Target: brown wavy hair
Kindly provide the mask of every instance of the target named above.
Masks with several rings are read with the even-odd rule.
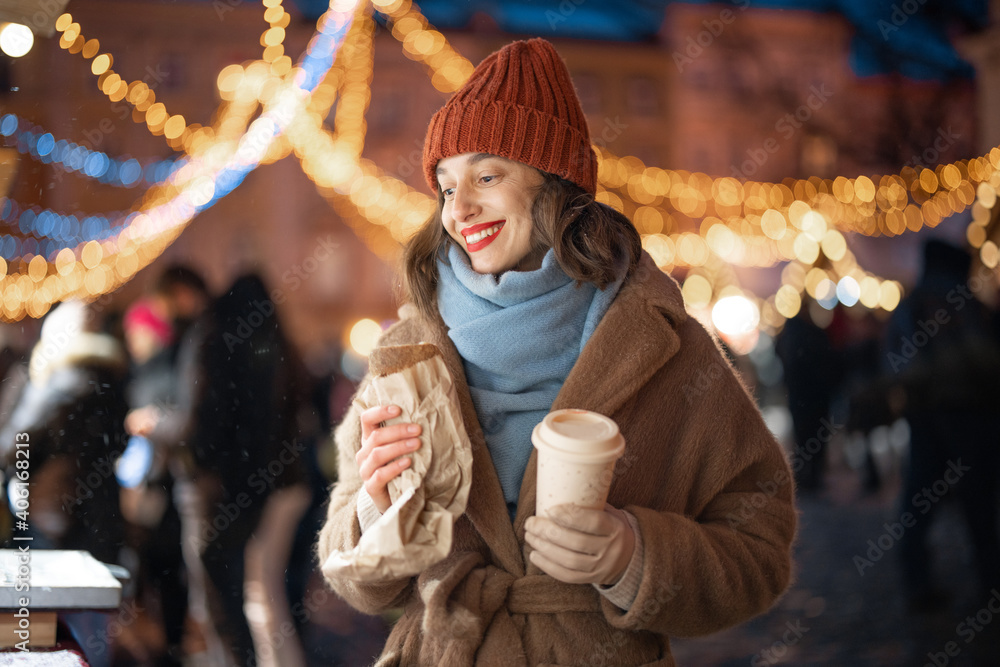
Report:
[[[642,248],[639,234],[627,217],[607,205],[597,202],[592,195],[579,186],[556,175],[540,172],[544,178],[533,196],[532,215],[534,221],[533,248],[553,248],[559,265],[570,277],[579,282],[590,282],[602,289],[615,280],[624,265],[630,274],[639,261]],[[433,319],[437,315],[438,252],[454,242],[444,229],[441,216],[444,200],[439,190],[437,210],[406,244],[403,251],[401,298],[414,304],[425,318]]]

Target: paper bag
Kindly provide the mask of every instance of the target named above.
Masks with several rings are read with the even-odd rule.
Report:
[[[386,423],[414,423],[422,425],[421,447],[410,456],[413,463],[387,486],[392,506],[363,533],[356,547],[348,551],[333,551],[321,567],[327,578],[342,577],[357,581],[372,582],[411,576],[444,559],[451,550],[454,521],[465,511],[471,484],[472,454],[453,383],[437,348],[429,344],[381,347],[373,352],[368,362],[373,380],[353,401],[359,412],[377,405],[399,405],[402,415]]]

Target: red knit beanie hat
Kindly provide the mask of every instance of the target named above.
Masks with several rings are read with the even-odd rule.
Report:
[[[596,190],[597,159],[591,146],[588,126],[566,66],[550,42],[540,38],[525,41],[515,41],[485,58],[467,81],[431,119],[424,144],[423,165],[427,181],[432,190],[437,191],[436,166],[440,159],[469,152],[498,155],[565,178],[593,194]]]

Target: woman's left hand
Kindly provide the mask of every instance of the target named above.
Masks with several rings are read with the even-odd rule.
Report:
[[[623,512],[609,505],[603,510],[586,509],[573,505],[560,505],[553,509],[549,517],[530,517],[526,522],[526,541],[533,549],[529,558],[537,567],[554,578],[567,583],[613,585],[619,581],[627,569],[635,548],[635,535]]]

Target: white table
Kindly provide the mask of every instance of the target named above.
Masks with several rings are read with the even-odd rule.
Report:
[[[24,629],[30,630],[29,646],[36,647],[52,646],[55,642],[56,619],[59,612],[86,610],[113,610],[119,607],[122,597],[122,586],[106,566],[85,551],[47,550],[30,548],[30,542],[26,542],[27,552],[16,549],[0,549],[0,647],[12,647],[25,640]]]

